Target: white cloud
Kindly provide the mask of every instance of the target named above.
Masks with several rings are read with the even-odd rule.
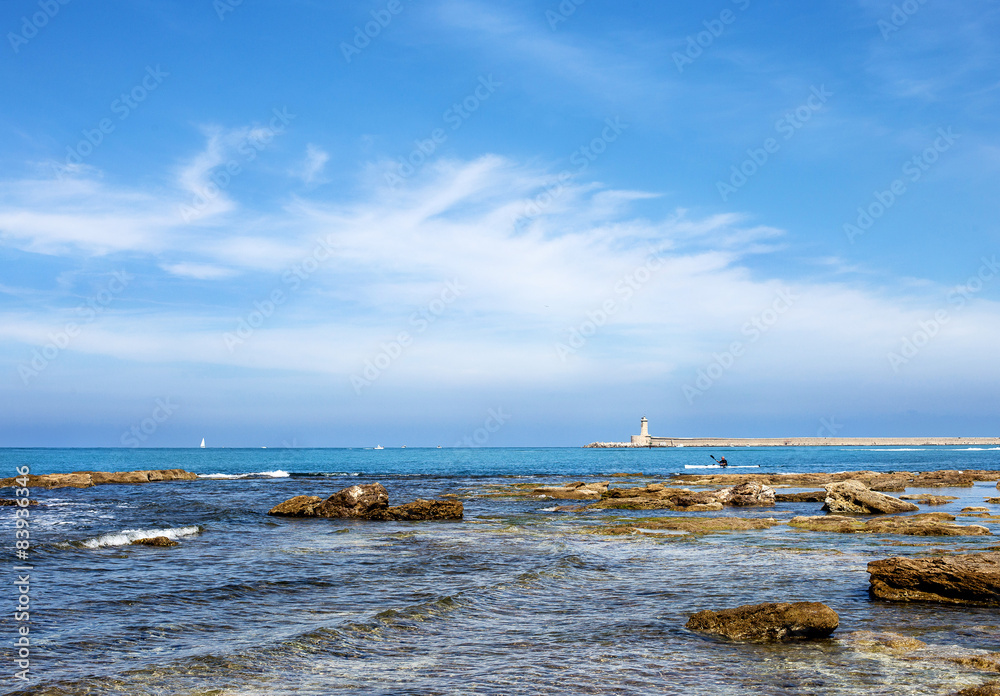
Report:
[[[310,143],[307,147],[305,160],[293,174],[307,184],[321,183],[323,180],[321,175],[329,158],[329,154],[314,144]]]

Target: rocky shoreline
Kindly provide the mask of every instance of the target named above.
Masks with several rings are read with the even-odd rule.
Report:
[[[196,474],[179,469],[168,470],[144,470],[125,472],[82,471],[62,474],[27,475],[27,488],[51,489],[56,488],[86,488],[97,485],[122,484],[140,484],[170,481],[191,481],[199,479]],[[9,487],[22,487],[23,476],[0,479],[0,488]]]

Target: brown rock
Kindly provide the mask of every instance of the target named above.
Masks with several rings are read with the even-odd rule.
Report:
[[[841,533],[864,533],[932,536],[967,536],[990,535],[990,530],[983,526],[949,524],[947,520],[955,520],[954,516],[943,513],[925,513],[920,515],[893,516],[864,520],[852,517],[834,515],[818,516],[801,516],[792,518],[788,524],[793,527],[815,531]]]
[[[920,510],[917,505],[877,492],[872,491],[859,481],[851,480],[825,485],[827,495],[823,509],[830,512],[865,514],[877,513],[881,514],[914,511]]]
[[[610,481],[586,483],[580,481],[559,486],[541,487],[531,490],[532,495],[544,496],[556,499],[597,500],[608,490]]]
[[[925,505],[941,505],[946,504],[958,499],[956,496],[939,496],[928,494],[912,494],[908,495],[902,495],[898,497],[902,500],[906,500]]]
[[[867,569],[870,574],[870,594],[877,598],[895,601],[924,601],[957,604],[974,604],[993,605],[1000,604],[1000,552],[993,552],[921,559],[893,558],[870,562]]]
[[[407,521],[430,520],[447,520],[462,519],[464,511],[463,504],[457,501],[426,500],[419,499],[413,502],[373,512],[366,518],[373,520],[394,520]]]
[[[750,481],[716,493],[717,500],[723,504],[742,507],[751,506],[771,506],[775,504],[775,493],[774,489],[757,481]]]
[[[388,508],[388,494],[385,488],[378,483],[349,486],[332,495],[315,508],[315,515],[320,517],[337,518],[365,518],[377,512]]]
[[[984,507],[965,507],[960,511],[964,513],[968,512],[977,513],[989,513],[991,509]]]
[[[94,485],[111,484],[137,484],[155,481],[197,480],[196,474],[178,469],[166,470],[122,472],[95,472],[85,471],[62,474],[28,475],[28,486],[46,489],[67,487],[84,488]],[[11,487],[20,485],[15,478],[0,479],[0,487]]]
[[[705,517],[669,517],[667,518],[653,518],[637,519],[626,525],[613,525],[596,531],[603,533],[616,534],[632,534],[642,530],[681,531],[691,533],[707,533],[767,529],[780,523],[774,518]]]
[[[66,474],[28,475],[28,487],[47,489],[64,487],[83,488],[93,485],[89,472],[76,472],[77,473]],[[0,479],[0,487],[19,487],[22,485],[14,478]]]
[[[37,500],[28,500],[27,505],[21,505],[18,499],[0,499],[0,507],[5,506],[36,506],[39,504]]]
[[[691,616],[685,627],[691,630],[723,636],[732,640],[751,641],[776,641],[825,638],[835,631],[839,624],[839,617],[830,607],[818,602],[798,602],[794,603],[767,603],[717,611],[706,610]]]
[[[969,687],[958,692],[953,696],[1000,696],[1000,681],[994,680],[975,687]]]
[[[296,496],[273,507],[268,513],[269,515],[282,516],[296,516],[300,517],[309,516],[316,516],[315,508],[323,502],[322,497],[301,495],[302,496]]]
[[[142,484],[150,482],[148,472],[144,471],[135,471],[131,472],[89,472],[93,485],[118,484]]]
[[[1000,672],[1000,653],[992,653],[983,655],[971,655],[965,656],[944,658],[949,661],[961,666],[985,672]]]
[[[916,487],[970,487],[974,485],[975,477],[971,472],[950,470],[943,471],[923,472],[916,474],[909,485]]]
[[[380,483],[356,485],[343,489],[325,500],[316,496],[296,496],[272,508],[268,514],[280,516],[341,518],[352,518],[382,521],[395,520],[461,519],[464,511],[462,502],[452,500],[419,500],[390,508],[388,494]]]
[[[131,545],[139,545],[159,547],[170,547],[179,545],[177,541],[172,540],[165,536],[158,536],[154,537],[132,540]]]
[[[865,652],[903,654],[925,647],[926,643],[917,639],[889,632],[856,631],[848,634],[838,635],[838,639],[847,642],[854,648]]]
[[[797,493],[776,493],[775,498],[776,502],[824,502],[827,494],[825,490],[821,491],[812,491]]]
[[[996,498],[985,498],[985,501],[990,504],[999,505],[1000,505],[1000,497]]]

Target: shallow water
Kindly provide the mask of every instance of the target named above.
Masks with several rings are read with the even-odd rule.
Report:
[[[732,463],[760,465],[759,472],[871,470],[1000,469],[998,451],[935,447],[914,451],[817,448],[678,450],[0,450],[3,470],[28,463],[34,472],[181,468],[216,477],[187,482],[34,491],[44,506],[32,509],[36,548],[32,550],[33,683],[27,689],[5,679],[0,694],[537,694],[949,694],[990,676],[944,661],[940,656],[1000,650],[1000,619],[995,608],[896,605],[869,600],[866,563],[880,557],[999,547],[995,536],[936,538],[825,534],[779,526],[750,532],[613,536],[593,532],[613,520],[671,515],[663,511],[554,512],[552,500],[482,496],[498,484],[593,479],[619,471],[643,471],[650,478],[617,480],[613,485],[641,485],[723,452]],[[841,615],[834,639],[806,644],[760,646],[712,641],[683,629],[689,615],[702,609],[782,600],[823,600]],[[465,503],[464,522],[383,523],[272,518],[263,513],[278,502],[299,494],[327,495],[349,484],[379,480],[396,503],[455,492]],[[893,631],[929,643],[913,658],[861,651],[847,635],[858,630]],[[960,500],[925,510],[954,512],[1000,494],[992,482],[969,489],[932,489]],[[819,503],[799,503],[762,510],[698,514],[788,517],[818,513]],[[178,548],[147,548],[126,545],[151,529],[179,539]],[[0,525],[9,578],[14,535],[11,514]],[[10,665],[13,621],[3,617],[4,660]]]

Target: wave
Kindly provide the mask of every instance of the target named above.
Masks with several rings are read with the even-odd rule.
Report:
[[[872,448],[867,451],[890,452],[900,452],[923,451],[927,451],[923,448]]]
[[[953,451],[995,451],[1000,450],[1000,447],[992,447],[988,448],[978,447],[971,447],[967,448],[960,448]]]
[[[211,479],[236,479],[259,478],[284,478],[292,476],[289,472],[282,470],[275,470],[273,471],[267,471],[238,474],[225,474],[221,473],[205,474],[198,474],[198,478]]]
[[[139,539],[163,536],[174,541],[181,537],[197,535],[204,530],[201,526],[193,525],[179,528],[125,530],[105,534],[69,544],[73,546],[92,549],[130,545],[132,541]]]
[[[685,469],[708,469],[723,468],[730,469],[753,468],[760,468],[759,465],[730,465],[726,467],[722,467],[716,463],[712,465],[685,465]]]

